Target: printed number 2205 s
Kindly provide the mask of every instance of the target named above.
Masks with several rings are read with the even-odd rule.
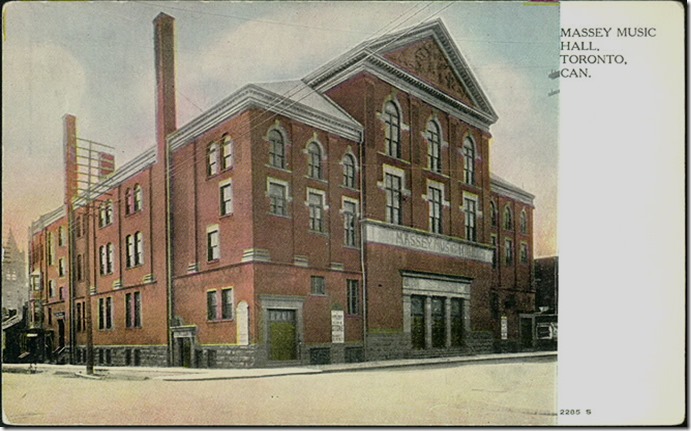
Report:
[[[581,415],[581,409],[561,409],[560,411],[560,415],[570,415],[574,416],[577,415]],[[586,415],[590,415],[591,413],[591,409],[586,409],[584,411]]]

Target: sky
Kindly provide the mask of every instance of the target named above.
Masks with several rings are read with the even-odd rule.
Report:
[[[490,129],[493,136],[490,159],[492,172],[535,195],[535,257],[557,255],[558,95],[549,95],[559,84],[547,75],[559,65],[559,7],[518,2],[476,2],[472,1],[404,2],[197,2],[133,1],[129,2],[19,2],[4,4],[2,46],[2,235],[12,229],[21,247],[31,221],[62,205],[63,189],[62,118],[67,113],[77,116],[77,136],[115,147],[116,165],[120,166],[155,144],[155,97],[152,20],[162,11],[176,18],[176,74],[178,125],[182,126],[247,83],[299,79],[365,40],[441,17],[500,118]]]

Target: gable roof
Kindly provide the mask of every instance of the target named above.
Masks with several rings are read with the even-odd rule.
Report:
[[[464,57],[453,40],[441,18],[413,27],[363,42],[344,54],[327,63],[303,79],[308,85],[321,92],[326,91],[361,71],[368,71],[396,86],[402,87],[427,101],[462,117],[477,126],[486,130],[499,118]],[[464,93],[468,95],[469,100],[464,101],[439,89],[402,67],[391,59],[386,54],[429,38],[433,40],[442,53],[454,76],[460,84]]]
[[[361,138],[363,128],[361,124],[343,110],[328,97],[318,92],[300,80],[267,83],[249,84],[244,86],[199,116],[169,135],[168,142],[171,149],[175,150],[199,135],[222,122],[243,111],[250,108],[259,108],[295,119],[309,125],[338,135],[354,141],[359,142]]]

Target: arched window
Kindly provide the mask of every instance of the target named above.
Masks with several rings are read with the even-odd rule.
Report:
[[[285,141],[282,134],[276,129],[271,129],[268,133],[270,161],[271,166],[283,169],[285,169]]]
[[[137,212],[142,210],[143,206],[143,195],[142,188],[140,184],[136,184],[134,188],[134,203],[133,201],[134,212]]]
[[[466,137],[463,144],[464,176],[464,180],[466,184],[475,184],[475,146],[472,138]]]
[[[350,154],[346,154],[343,159],[343,186],[351,188],[356,188],[356,179],[355,158]]]
[[[526,234],[527,234],[528,228],[528,224],[526,211],[523,209],[521,212],[519,220],[520,229],[521,233]]]
[[[233,153],[232,142],[227,135],[223,137],[221,150],[222,156],[222,169],[229,169],[232,165]]]
[[[497,226],[498,220],[498,212],[497,207],[494,201],[490,201],[490,211],[491,225],[495,227]]]
[[[441,138],[439,125],[434,121],[429,121],[427,125],[426,135],[428,142],[428,166],[431,171],[436,172],[441,172]]]
[[[210,144],[207,151],[207,175],[211,176],[218,174],[218,145],[215,141],[214,143]]]
[[[398,158],[401,158],[400,134],[400,124],[401,122],[399,110],[393,102],[390,101],[385,104],[383,116],[385,125],[385,132],[386,150],[388,155]]]
[[[125,214],[128,215],[132,213],[133,211],[133,196],[131,188],[127,188],[125,192]]]
[[[319,179],[322,178],[322,160],[321,149],[319,145],[315,142],[311,142],[308,146],[308,174],[311,178],[315,178]]]
[[[513,219],[512,212],[509,206],[506,206],[504,210],[503,220],[504,224],[504,229],[508,230],[512,230],[513,228]]]

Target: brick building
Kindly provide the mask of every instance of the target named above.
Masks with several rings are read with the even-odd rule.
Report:
[[[79,187],[77,153],[80,146],[74,116],[65,116],[66,198],[63,207],[33,223],[30,261],[36,322],[53,331],[74,362],[84,362],[88,322],[92,321],[96,363],[201,366],[217,367],[334,362],[485,352],[519,340],[519,314],[534,312],[533,263],[533,195],[490,173],[490,127],[498,117],[440,19],[363,43],[300,80],[246,85],[181,128],[175,122],[174,19],[162,13],[154,20],[157,94],[157,145],[102,179],[86,193]]]

